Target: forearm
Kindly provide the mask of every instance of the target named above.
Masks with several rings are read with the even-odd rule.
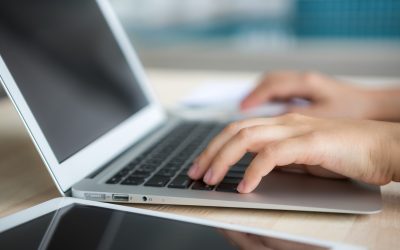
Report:
[[[391,121],[400,122],[400,89],[388,89],[386,90],[374,90],[376,91],[369,90],[364,92],[367,99],[372,100],[369,102],[370,108],[369,106],[369,111],[366,115],[368,119],[387,121]]]

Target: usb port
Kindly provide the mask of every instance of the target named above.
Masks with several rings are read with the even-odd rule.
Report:
[[[124,202],[128,202],[129,200],[129,196],[124,194],[113,194],[112,197],[113,201]]]

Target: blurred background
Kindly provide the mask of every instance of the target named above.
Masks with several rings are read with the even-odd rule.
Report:
[[[145,65],[149,67],[201,69],[266,71],[280,69],[319,70],[327,73],[340,74],[386,76],[400,76],[400,1],[395,0],[226,0],[111,0]]]
[[[174,69],[192,69],[256,71],[268,71],[285,69],[308,70],[316,70],[331,74],[366,76],[400,77],[400,1],[396,0],[245,0],[111,0],[141,59],[146,67]]]

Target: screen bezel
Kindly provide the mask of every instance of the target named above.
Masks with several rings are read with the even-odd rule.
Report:
[[[116,210],[124,212],[134,213],[144,215],[173,220],[188,223],[241,232],[259,235],[278,239],[285,240],[328,248],[335,250],[363,250],[363,247],[344,244],[301,236],[297,236],[267,229],[260,229],[239,225],[231,224],[204,219],[185,216],[175,214],[130,207],[106,203],[92,201],[66,197],[61,197],[50,200],[35,206],[16,213],[12,215],[0,219],[0,233],[27,222],[41,216],[73,204],[79,204]]]
[[[29,107],[0,54],[0,80],[23,121],[35,145],[59,190],[63,195],[75,184],[109,162],[147,134],[165,121],[166,115],[149,84],[142,66],[121,24],[113,10],[111,4],[106,0],[92,0],[96,1],[98,6],[123,53],[128,63],[147,99],[149,104],[133,115],[64,161],[60,163],[57,159],[32,112]]]

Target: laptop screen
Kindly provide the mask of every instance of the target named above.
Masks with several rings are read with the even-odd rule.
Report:
[[[3,0],[0,4],[0,53],[7,66],[41,128],[58,161],[62,162],[124,121],[149,104],[149,102],[139,84],[99,8],[94,0],[39,0],[35,1],[23,0]]]

